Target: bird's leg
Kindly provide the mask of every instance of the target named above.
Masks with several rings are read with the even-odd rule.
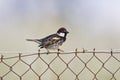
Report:
[[[59,51],[64,52],[64,51],[58,48],[58,53]]]
[[[47,54],[51,53],[50,52],[47,48],[46,51],[47,49]]]
[[[40,49],[38,49],[38,53],[40,53]]]

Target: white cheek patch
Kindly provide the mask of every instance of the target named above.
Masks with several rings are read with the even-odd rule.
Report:
[[[58,35],[62,37],[66,36],[65,35],[65,33],[59,33]]]

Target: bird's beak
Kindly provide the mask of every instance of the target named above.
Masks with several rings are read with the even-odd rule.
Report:
[[[66,33],[69,33],[67,30]]]

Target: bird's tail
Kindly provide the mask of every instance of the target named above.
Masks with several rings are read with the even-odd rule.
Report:
[[[40,44],[42,42],[38,39],[25,39],[28,41],[32,41],[36,42]]]
[[[36,39],[25,39],[28,41],[36,41]]]

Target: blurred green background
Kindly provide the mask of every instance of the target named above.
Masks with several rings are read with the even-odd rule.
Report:
[[[74,48],[79,48],[79,49],[83,48],[90,49],[96,48],[97,49],[109,49],[113,48],[118,49],[120,46],[120,38],[118,37],[120,34],[120,30],[119,32],[120,26],[120,15],[119,17],[120,11],[120,4],[119,6],[120,1],[118,0],[99,0],[101,1],[93,0],[0,0],[0,47],[0,51],[34,51],[38,50],[36,43],[28,42],[24,39],[31,38],[42,38],[48,35],[56,32],[61,26],[65,26],[68,30],[70,32],[68,36],[67,35],[67,40],[65,44],[61,47],[63,50],[70,51],[76,49]]]

